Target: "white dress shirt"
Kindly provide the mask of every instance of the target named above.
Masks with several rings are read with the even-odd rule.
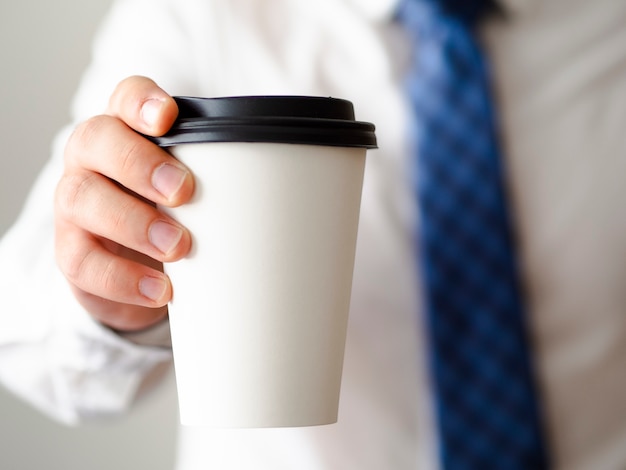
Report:
[[[152,78],[173,95],[221,96],[251,94],[306,94],[347,98],[354,103],[358,119],[376,123],[380,149],[368,153],[339,419],[336,425],[294,429],[220,430],[181,428],[178,469],[436,469],[436,439],[433,430],[420,320],[419,281],[413,248],[417,216],[408,177],[412,145],[406,129],[410,114],[402,93],[401,80],[409,57],[407,37],[391,20],[394,0],[265,0],[118,0],[105,20],[95,43],[93,59],[72,105],[75,122],[102,112],[115,85],[127,75],[141,74]],[[626,210],[622,209],[626,188],[626,8],[622,0],[507,0],[508,19],[490,21],[482,30],[492,60],[500,108],[511,195],[530,310],[531,327],[552,452],[558,469],[626,469]],[[0,289],[4,303],[0,333],[0,381],[43,411],[70,424],[101,414],[121,412],[130,405],[144,376],[158,364],[171,360],[167,348],[139,346],[98,325],[78,305],[54,263],[52,196],[62,169],[62,148],[72,127],[60,132],[53,155],[37,181],[21,217],[0,242]]]

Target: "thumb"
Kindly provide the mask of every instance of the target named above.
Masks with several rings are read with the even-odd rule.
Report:
[[[167,132],[174,122],[178,114],[178,110],[175,100],[164,91],[151,79],[139,76],[132,76],[120,82],[110,98],[106,114],[119,118],[133,129],[141,133],[152,136],[160,136]]]

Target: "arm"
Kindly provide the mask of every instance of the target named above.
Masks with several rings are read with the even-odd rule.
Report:
[[[76,133],[69,127],[61,133],[55,142],[53,155],[38,179],[20,218],[0,242],[0,257],[3,261],[0,276],[0,291],[4,306],[0,314],[0,381],[42,410],[68,423],[74,423],[87,416],[123,411],[131,402],[142,380],[157,364],[170,359],[170,351],[156,347],[140,347],[122,338],[108,327],[130,330],[136,330],[160,321],[164,316],[170,288],[166,287],[159,299],[146,302],[144,297],[135,308],[144,309],[144,316],[131,314],[132,308],[109,308],[96,309],[95,305],[120,306],[120,301],[129,301],[92,289],[98,282],[87,286],[83,282],[86,277],[70,272],[69,283],[55,263],[55,224],[57,228],[56,247],[60,266],[78,266],[76,255],[66,250],[81,247],[86,254],[84,241],[94,234],[74,217],[81,219],[79,197],[71,216],[66,215],[67,204],[58,202],[60,195],[72,193],[65,184],[69,178],[76,182],[78,171],[93,152],[73,152],[72,149],[89,149],[93,143],[82,145],[80,136],[90,125],[80,124]],[[170,45],[182,42],[182,35],[165,2],[151,2],[152,9],[145,15],[146,1],[118,1],[104,24],[94,50],[94,59],[80,87],[74,107],[75,122],[82,122],[90,115],[107,110],[108,114],[94,120],[120,121],[126,111],[119,106],[124,100],[113,99],[107,108],[106,100],[119,76],[135,73],[152,74],[178,92],[191,92],[185,78],[190,74],[168,54],[162,43],[167,36]],[[155,262],[144,258],[139,269],[155,269],[152,274],[158,273],[158,262],[184,255],[185,248]],[[116,249],[122,260],[127,260],[122,242]],[[58,219],[53,216],[53,199],[56,190]],[[64,150],[69,135],[72,139],[64,162]],[[76,227],[91,235],[81,238]],[[102,246],[114,247],[112,242],[102,241]],[[135,322],[119,321],[122,316]]]

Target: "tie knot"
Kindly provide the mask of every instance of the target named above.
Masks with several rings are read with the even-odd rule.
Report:
[[[403,0],[399,8],[403,8],[402,3],[413,3],[422,14],[419,16],[430,16],[429,13],[442,17],[454,18],[459,20],[470,27],[474,26],[490,14],[502,11],[501,10],[496,0]]]
[[[474,25],[487,16],[497,10],[498,6],[496,0],[426,0],[439,4],[443,12],[460,19],[470,25]]]

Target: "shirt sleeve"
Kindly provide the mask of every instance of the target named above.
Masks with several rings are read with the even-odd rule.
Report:
[[[51,158],[41,172],[33,187],[19,218],[0,241],[0,294],[4,304],[0,312],[0,381],[9,389],[45,413],[65,423],[73,424],[94,416],[122,412],[130,406],[144,377],[158,365],[171,360],[171,351],[167,348],[134,344],[133,338],[124,338],[93,320],[76,301],[65,279],[57,268],[54,257],[53,198],[56,185],[62,172],[64,146],[73,128],[72,124],[59,133],[53,145]],[[169,0],[117,0],[113,5],[96,36],[91,63],[84,75],[72,106],[74,123],[103,112],[111,92],[122,78],[132,75],[151,76],[171,94],[195,92],[189,78],[194,76],[191,61],[186,56],[187,42],[182,25]]]

